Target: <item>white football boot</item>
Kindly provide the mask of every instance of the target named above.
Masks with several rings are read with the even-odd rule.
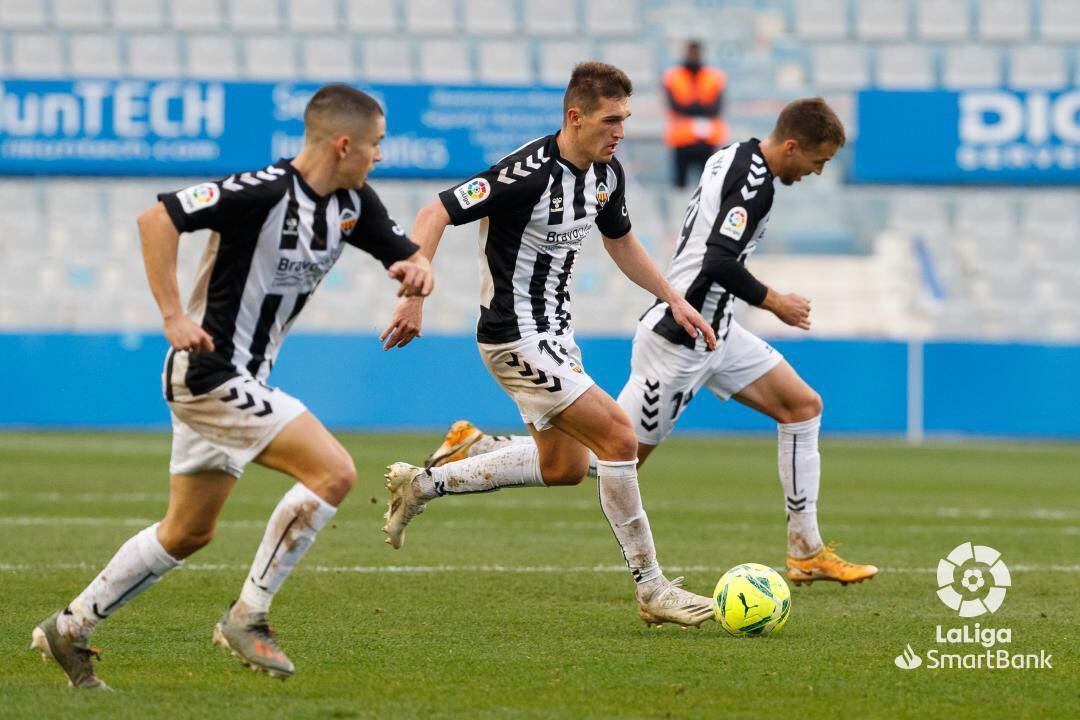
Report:
[[[715,618],[711,599],[682,589],[683,576],[669,582],[666,578],[646,597],[640,584],[636,591],[639,617],[650,626],[659,626],[666,622],[677,624],[683,627],[698,627],[707,620]]]
[[[386,482],[385,486],[389,493],[388,510],[384,515],[385,523],[382,530],[387,534],[386,543],[391,544],[394,549],[400,549],[403,544],[405,528],[412,519],[426,510],[426,503],[420,499],[414,478],[427,470],[402,462],[398,462],[388,466],[385,476]]]

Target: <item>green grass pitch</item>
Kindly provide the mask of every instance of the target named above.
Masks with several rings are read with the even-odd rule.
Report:
[[[437,501],[411,527],[401,552],[382,544],[383,467],[392,460],[421,460],[437,441],[434,435],[343,435],[360,471],[359,485],[276,599],[271,618],[298,674],[284,684],[252,673],[210,644],[211,628],[239,588],[270,512],[291,481],[252,466],[226,506],[214,543],[102,626],[92,640],[104,650],[98,673],[118,691],[107,695],[70,692],[60,671],[27,649],[32,626],[76,594],[126,538],[161,515],[166,507],[168,439],[165,435],[7,433],[0,443],[0,718],[529,718],[1080,717],[1080,446],[1073,444],[932,444],[918,449],[896,442],[825,439],[819,513],[824,537],[842,542],[841,555],[882,567],[874,581],[847,587],[829,584],[793,588],[792,618],[778,636],[762,639],[729,639],[715,622],[699,630],[647,629],[636,617],[631,581],[589,481],[577,488],[525,489]],[[656,452],[642,473],[643,495],[666,573],[686,576],[688,588],[707,594],[725,569],[744,560],[783,565],[784,522],[773,440],[766,438],[674,439]],[[935,628],[975,623],[1012,630],[1011,652],[1051,653],[1051,670],[899,670],[893,660],[909,644],[921,657],[934,646]],[[967,540],[996,547],[1012,570],[1013,584],[997,614],[963,622],[935,597],[937,560]],[[982,652],[981,646],[951,646],[953,652]]]

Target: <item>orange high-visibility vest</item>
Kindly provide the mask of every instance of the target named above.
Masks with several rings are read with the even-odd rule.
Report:
[[[685,67],[680,65],[668,69],[663,75],[663,84],[676,105],[683,107],[696,104],[710,105],[716,102],[726,85],[726,75],[718,69],[703,67],[694,75]],[[671,147],[682,147],[702,142],[718,147],[726,141],[728,133],[727,125],[718,117],[688,116],[669,109],[665,141]]]

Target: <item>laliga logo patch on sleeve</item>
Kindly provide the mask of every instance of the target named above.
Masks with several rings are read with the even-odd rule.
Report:
[[[221,192],[215,183],[201,183],[177,192],[176,195],[184,211],[189,214],[211,207],[219,201]]]
[[[483,178],[475,178],[461,185],[453,191],[462,209],[466,209],[483,201],[490,195],[491,187],[487,180]]]
[[[746,228],[747,220],[747,213],[743,207],[738,206],[731,209],[726,216],[723,222],[720,230],[720,234],[735,240],[740,240]]]

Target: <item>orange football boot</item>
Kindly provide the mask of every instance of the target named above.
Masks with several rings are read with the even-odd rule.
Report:
[[[468,449],[482,437],[484,433],[467,420],[459,420],[453,423],[445,435],[443,442],[425,461],[424,468],[428,469],[466,458]]]
[[[843,585],[871,579],[878,573],[878,568],[871,564],[863,564],[848,562],[835,553],[836,543],[829,543],[813,556],[801,559],[788,556],[786,563],[788,579],[797,585],[807,584],[821,580],[839,582]]]

